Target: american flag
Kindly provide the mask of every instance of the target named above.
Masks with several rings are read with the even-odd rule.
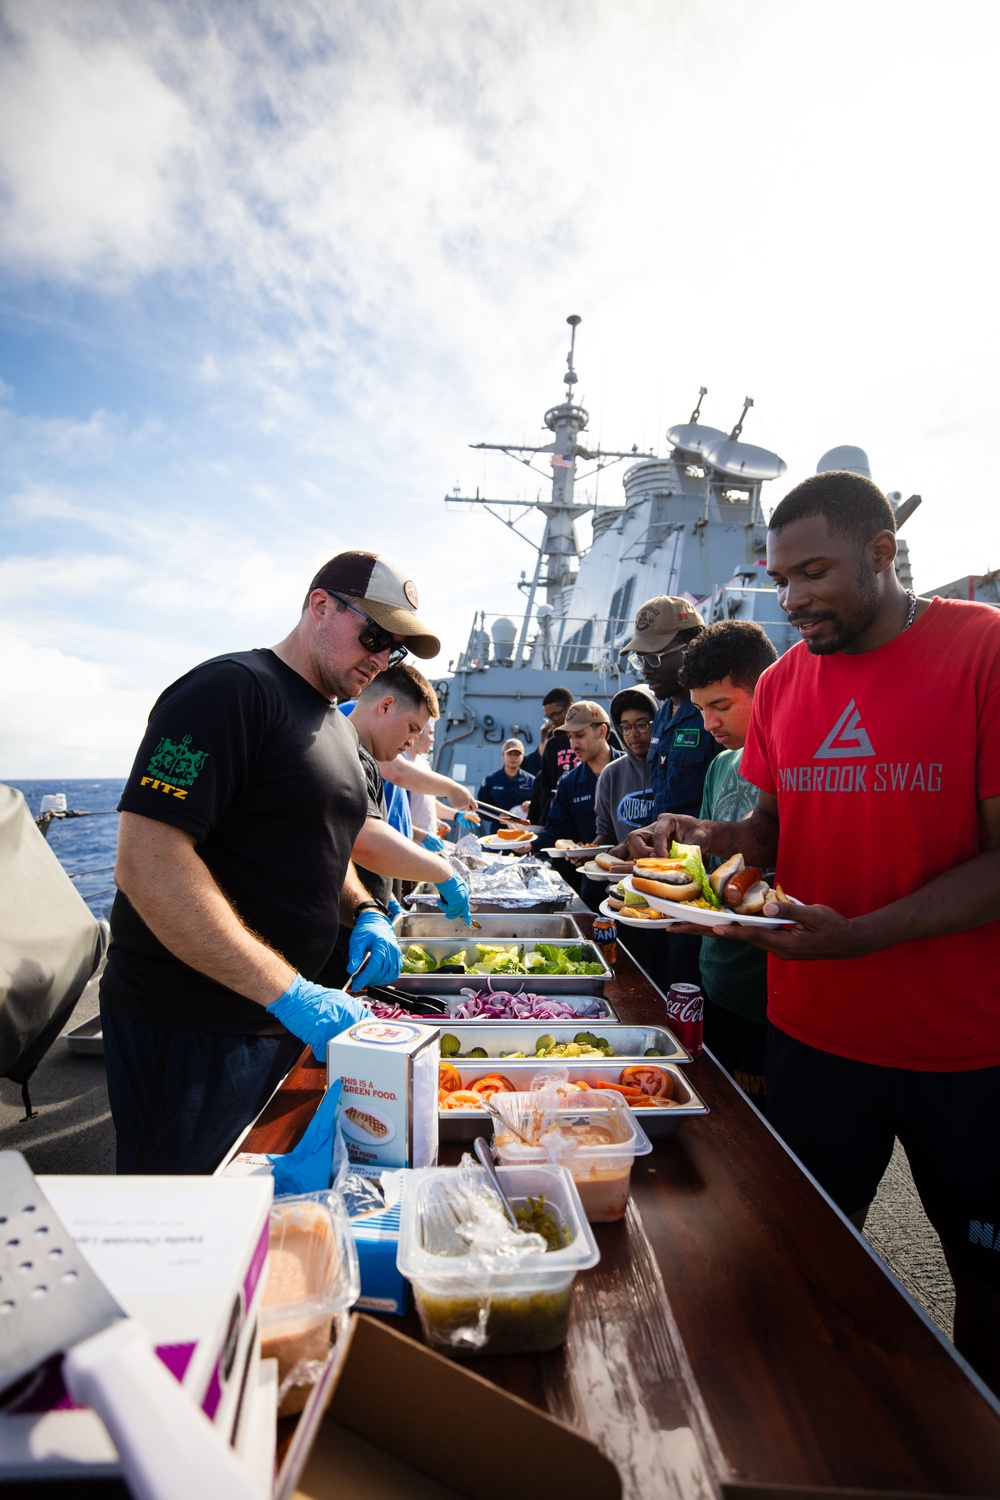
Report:
[[[554,454],[550,459],[551,466],[569,469],[573,467],[573,461],[571,457],[563,454]]]

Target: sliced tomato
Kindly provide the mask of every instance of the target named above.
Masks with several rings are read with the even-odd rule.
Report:
[[[515,1086],[504,1075],[486,1075],[469,1084],[470,1090],[482,1098],[491,1099],[496,1093],[516,1092]]]
[[[439,1089],[449,1093],[462,1088],[461,1076],[457,1068],[449,1063],[441,1063],[439,1071]]]
[[[638,1065],[624,1068],[620,1076],[620,1083],[639,1089],[645,1094],[655,1099],[670,1099],[674,1092],[674,1081],[671,1075],[662,1068],[650,1065]]]
[[[482,1097],[470,1090],[460,1089],[449,1093],[445,1097],[444,1102],[440,1104],[440,1108],[444,1110],[471,1109],[482,1109]]]

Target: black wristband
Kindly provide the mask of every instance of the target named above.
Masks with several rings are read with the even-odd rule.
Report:
[[[354,908],[352,915],[352,924],[356,922],[361,912],[368,909],[374,909],[378,911],[388,919],[389,915],[387,907],[374,898],[369,898],[358,903]]]

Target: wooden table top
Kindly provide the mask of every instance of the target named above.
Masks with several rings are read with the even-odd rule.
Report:
[[[595,1226],[602,1262],[577,1278],[569,1341],[553,1355],[476,1359],[475,1371],[583,1430],[618,1464],[627,1497],[707,1497],[721,1479],[963,1496],[1000,1496],[1000,1408],[969,1380],[949,1347],[885,1271],[880,1261],[812,1183],[724,1072],[706,1055],[690,1064],[690,1078],[712,1113],[689,1120],[634,1165],[629,1215],[621,1224]],[[294,1069],[241,1146],[245,1151],[285,1151],[295,1144],[321,1097],[325,1073],[308,1052]],[[615,980],[607,992],[624,1022],[664,1023],[663,998],[619,942]],[[420,1337],[413,1312],[397,1326]],[[442,1161],[456,1161],[461,1147],[442,1146]]]

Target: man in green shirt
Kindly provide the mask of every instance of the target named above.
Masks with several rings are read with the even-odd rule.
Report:
[[[758,624],[733,619],[712,625],[687,646],[678,677],[703,717],[705,728],[723,748],[709,765],[705,780],[700,818],[733,822],[747,817],[756,805],[757,788],[740,776],[739,768],[749,724],[755,686],[762,672],[777,659],[776,649]],[[709,936],[701,938],[700,967],[705,1000],[704,1040],[707,1046],[740,1086],[763,1109],[766,1094],[765,1075],[767,987],[767,958],[763,950]],[[721,862],[715,856],[706,856],[706,865],[712,869]]]

